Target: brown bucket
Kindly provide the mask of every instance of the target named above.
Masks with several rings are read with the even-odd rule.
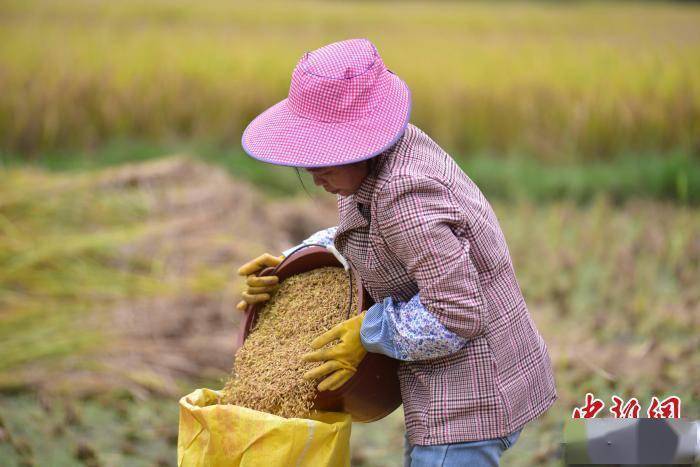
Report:
[[[358,367],[356,374],[338,390],[317,392],[314,407],[319,410],[349,413],[355,422],[370,422],[378,420],[393,412],[401,403],[401,398],[397,373],[398,361],[378,353],[368,353]],[[331,252],[320,246],[310,246],[295,251],[277,267],[264,269],[257,275],[278,275],[280,282],[294,275],[322,267],[331,266],[344,267]],[[352,273],[357,285],[358,311],[368,309],[374,302],[362,285],[359,275],[352,267]],[[259,305],[249,305],[246,311],[246,317],[239,340],[240,345],[250,332],[255,322]]]

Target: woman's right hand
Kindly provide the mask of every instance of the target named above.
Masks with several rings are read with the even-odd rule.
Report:
[[[249,304],[256,304],[264,302],[270,299],[271,294],[277,287],[279,280],[277,276],[273,275],[256,277],[256,274],[264,268],[277,266],[284,259],[284,255],[274,256],[268,253],[264,253],[258,257],[246,263],[237,270],[238,274],[242,276],[246,276],[246,287],[242,294],[243,299],[236,306],[238,310],[244,311]]]

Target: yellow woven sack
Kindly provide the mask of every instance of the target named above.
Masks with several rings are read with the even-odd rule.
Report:
[[[344,413],[317,412],[312,415],[312,419],[284,418],[238,406],[217,404],[219,392],[208,389],[199,389],[180,399],[179,433],[178,438],[178,467],[213,467],[334,466],[350,466],[350,450],[351,416]]]

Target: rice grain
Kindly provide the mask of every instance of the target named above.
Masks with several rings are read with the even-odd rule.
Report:
[[[349,283],[346,270],[338,267],[323,267],[289,277],[281,283],[278,288],[259,311],[257,322],[236,355],[233,370],[222,392],[220,403],[237,405],[285,417],[307,418],[313,406],[318,381],[305,381],[302,376],[305,372],[320,365],[321,362],[301,362],[301,355],[311,351],[310,342],[315,338],[347,318],[349,294]],[[351,316],[356,313],[357,299],[353,282],[353,296],[351,308]]]

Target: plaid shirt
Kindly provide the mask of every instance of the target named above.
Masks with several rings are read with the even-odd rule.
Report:
[[[557,398],[551,363],[546,346],[531,318],[516,279],[506,242],[492,208],[478,188],[448,155],[420,129],[410,124],[395,145],[377,157],[377,166],[363,181],[357,192],[350,196],[338,196],[339,222],[334,241],[335,246],[358,271],[366,288],[377,303],[388,297],[406,302],[419,293],[422,304],[450,331],[469,340],[465,347],[450,355],[428,360],[400,362],[399,373],[407,432],[411,444],[430,445],[473,441],[506,436],[544,412]],[[358,210],[358,203],[369,206],[370,215],[366,217]]]

